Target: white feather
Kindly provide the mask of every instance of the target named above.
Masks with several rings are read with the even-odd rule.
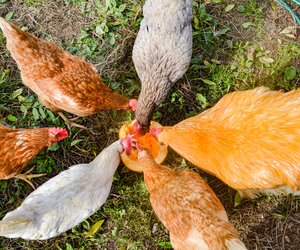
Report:
[[[243,242],[242,243],[239,239],[235,238],[230,240],[225,240],[225,245],[226,245],[228,250],[247,250],[247,249]]]
[[[13,29],[12,27],[4,18],[0,17],[0,27],[4,34],[6,31],[7,30],[12,31]]]
[[[103,150],[93,161],[88,164],[79,164],[72,167],[49,180],[29,195],[24,201],[21,206],[6,215],[0,223],[0,235],[11,238],[36,239],[44,240],[58,235],[66,231],[80,223],[97,211],[105,202],[110,192],[114,174],[120,162],[120,154],[123,150],[120,141],[116,141],[108,147]]]

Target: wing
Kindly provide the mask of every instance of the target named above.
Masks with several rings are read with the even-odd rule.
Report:
[[[0,146],[1,144],[0,153],[0,179],[8,179],[13,177],[20,173],[25,166],[45,147],[47,142],[48,136],[48,129],[29,129],[15,130],[0,126]]]
[[[107,199],[111,188],[114,173],[120,161],[119,151],[123,149],[119,142],[115,142],[110,146],[102,151],[91,163],[76,165],[56,176],[45,183],[29,195],[25,200],[20,207],[6,215],[0,223],[0,235],[12,238],[20,237],[24,239],[47,239],[55,236],[75,226],[87,218],[99,209]]]
[[[212,108],[197,116],[185,120],[170,128],[166,128],[167,133],[166,142],[181,155],[197,166],[216,176],[235,189],[267,189],[287,185],[294,190],[299,190],[300,170],[299,164],[300,160],[300,132],[299,128],[300,122],[300,89],[286,93],[270,91],[266,88],[262,87],[253,90],[236,92],[226,95]]]
[[[51,179],[29,195],[20,207],[6,215],[0,223],[0,235],[12,238],[19,237],[26,239],[48,239],[66,231],[84,220],[96,211],[106,200],[110,191],[112,180],[108,180],[100,185],[97,182],[95,187],[91,185],[91,180],[87,178],[88,174],[84,169],[89,168],[89,165],[77,165]],[[16,226],[22,221],[26,221],[26,223]],[[93,185],[96,183],[92,181]]]
[[[71,55],[67,52],[59,51],[59,61],[61,65],[58,71],[53,70],[49,71],[50,65],[49,65],[47,74],[35,76],[29,75],[23,82],[31,82],[30,86],[34,92],[38,95],[43,103],[47,106],[53,106],[60,110],[64,110],[77,115],[82,116],[93,114],[99,111],[99,110],[108,109],[112,106],[120,107],[121,106],[128,103],[128,99],[114,92],[102,82],[101,78],[92,64],[88,63],[81,59]],[[50,56],[54,57],[54,55],[48,55]]]
[[[226,213],[221,203],[206,183],[197,174],[189,172],[182,172],[178,177],[171,180],[163,186],[158,187],[150,196],[151,202],[155,212],[170,232],[172,236],[172,245],[174,240],[177,246],[184,245],[189,246],[189,249],[195,249],[191,247],[202,245],[210,247],[209,249],[222,249],[226,238],[238,237],[236,231],[228,221]]]
[[[133,48],[133,60],[138,74],[141,80],[142,84],[148,80],[147,77],[156,77],[152,74],[157,74],[163,79],[161,80],[168,79],[173,83],[177,81],[186,71],[190,62],[192,51],[192,33],[191,22],[193,14],[192,13],[192,1],[164,1],[150,0],[145,3],[143,10],[144,14],[144,18],[140,25],[140,29]]]

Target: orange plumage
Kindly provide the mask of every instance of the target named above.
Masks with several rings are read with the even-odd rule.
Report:
[[[20,29],[4,19],[0,17],[0,26],[7,40],[7,47],[19,67],[24,84],[37,94],[41,102],[47,107],[56,112],[63,110],[79,116],[86,116],[94,114],[102,110],[117,109],[135,109],[135,102],[113,91],[103,83],[95,67],[91,64],[59,48],[54,44],[40,39]]]
[[[172,127],[165,127],[160,131],[152,132],[158,134],[158,140],[172,147],[175,151],[198,167],[214,175],[233,188],[240,191],[243,196],[253,198],[257,192],[286,193],[300,194],[300,90],[296,90],[285,93],[270,90],[264,87],[260,87],[252,90],[234,92],[226,95],[212,108],[194,117],[185,120]]]
[[[22,170],[41,150],[47,146],[49,146],[53,143],[63,139],[68,136],[66,129],[56,128],[45,128],[23,129],[11,129],[0,125],[0,179],[7,179],[12,178],[18,175]]]
[[[200,249],[204,250],[237,249],[246,249],[244,245],[239,239],[237,232],[228,220],[226,212],[220,201],[211,189],[199,175],[191,171],[187,171],[177,172],[165,166],[159,165],[155,162],[150,154],[145,150],[139,152],[139,162],[143,168],[145,182],[150,194],[150,201],[155,212],[159,218],[169,231],[172,244],[175,250],[196,250]]]

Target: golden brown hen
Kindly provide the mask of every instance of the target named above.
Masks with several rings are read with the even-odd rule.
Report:
[[[264,87],[260,87],[252,90],[234,92],[226,95],[212,108],[194,117],[185,120],[171,127],[153,130],[152,134],[157,136],[158,140],[172,147],[175,151],[198,167],[214,175],[233,188],[240,191],[240,195],[252,198],[258,193],[292,193],[296,195],[300,195],[300,90],[296,90],[285,93],[270,90]]]
[[[19,174],[22,170],[41,150],[47,146],[51,146],[55,142],[60,141],[68,136],[67,130],[60,128],[45,128],[23,129],[11,129],[4,126],[0,125],[0,179],[9,179],[15,177],[23,180],[30,184],[34,188],[33,184],[31,183],[30,179],[41,176],[43,175],[36,175],[28,174],[32,169],[24,174]]]
[[[57,112],[63,110],[82,117],[94,114],[102,110],[107,110],[114,109],[118,110],[125,109],[131,109],[135,110],[136,104],[136,100],[129,100],[125,97],[113,91],[103,83],[95,67],[91,64],[61,49],[54,44],[40,39],[20,29],[3,18],[0,17],[0,26],[7,40],[7,47],[19,67],[24,84],[37,94],[41,102],[47,107],[53,111]],[[68,122],[65,117],[61,114],[61,116]]]
[[[230,224],[225,210],[218,198],[202,178],[197,174],[191,171],[187,171],[177,172],[165,166],[158,165],[146,150],[141,150],[138,156],[139,162],[143,168],[145,182],[150,194],[150,201],[153,208],[158,217],[170,232],[170,239],[175,250],[204,250],[247,249],[239,239],[237,232],[234,227]]]

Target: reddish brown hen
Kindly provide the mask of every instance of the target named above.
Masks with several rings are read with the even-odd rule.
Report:
[[[22,170],[41,150],[47,146],[51,146],[55,142],[60,141],[68,136],[67,130],[60,128],[45,128],[23,129],[11,129],[0,125],[0,179],[9,179],[15,177],[23,180],[30,184],[34,188],[33,184],[31,183],[30,179],[41,176],[43,175],[38,175],[26,174],[30,172],[30,170],[24,174],[19,174]]]
[[[154,161],[152,157],[146,150],[141,150],[138,156],[139,162],[143,168],[145,182],[150,194],[150,201],[155,212],[159,218],[169,231],[172,244],[175,250],[204,250],[247,249],[239,239],[237,232],[233,226],[229,223],[227,215],[220,201],[211,189],[199,175],[191,171],[187,171],[177,172],[165,166],[159,165]]]
[[[108,110],[113,109],[117,110],[126,109],[130,109],[135,110],[136,104],[136,100],[129,100],[125,97],[113,91],[103,83],[95,67],[91,64],[61,49],[54,44],[40,39],[20,29],[6,20],[0,17],[0,26],[7,40],[7,47],[19,67],[24,84],[37,94],[41,102],[47,107],[53,111],[58,112],[63,110],[82,117],[94,114],[102,110]]]

